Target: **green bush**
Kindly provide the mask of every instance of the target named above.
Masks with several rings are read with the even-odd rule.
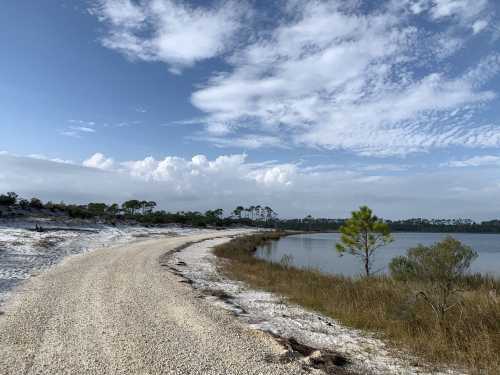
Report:
[[[0,195],[0,205],[7,206],[11,206],[15,204],[16,204],[18,196],[16,193],[12,192],[8,192],[8,193]]]
[[[439,321],[443,321],[447,311],[460,304],[460,288],[463,283],[464,277],[469,269],[472,261],[477,257],[477,253],[471,248],[449,236],[442,241],[430,246],[420,245],[408,250],[407,255],[394,258],[389,266],[392,277],[400,281],[407,281],[418,282],[420,287],[416,294],[422,298],[430,305]]]
[[[30,207],[33,208],[39,209],[44,208],[44,206],[41,200],[37,198],[32,198],[30,201]]]

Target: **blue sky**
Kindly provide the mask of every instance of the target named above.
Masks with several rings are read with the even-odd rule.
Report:
[[[53,1],[6,1],[0,14],[2,57],[0,61],[0,188],[56,200],[120,200],[139,195],[156,200],[166,209],[204,209],[220,205],[227,210],[237,204],[269,203],[284,216],[344,216],[358,205],[369,204],[385,217],[457,216],[481,219],[497,217],[500,205],[495,202],[500,192],[500,101],[500,44],[499,3],[492,0],[409,0],[377,2],[359,1],[228,1],[119,0]]]

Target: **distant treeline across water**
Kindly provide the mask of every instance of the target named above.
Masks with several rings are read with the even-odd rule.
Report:
[[[420,232],[443,233],[500,233],[500,220],[483,221],[478,223],[468,219],[435,219],[413,218],[414,219],[396,220],[385,220],[393,232]],[[337,231],[346,219],[334,219],[306,217],[302,219],[284,219],[278,220],[277,224],[280,229],[323,232],[333,231]]]

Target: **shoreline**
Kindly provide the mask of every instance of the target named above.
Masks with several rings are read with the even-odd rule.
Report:
[[[392,350],[371,333],[344,326],[335,320],[288,302],[283,298],[272,293],[251,289],[242,282],[231,280],[221,274],[218,269],[216,256],[211,252],[211,248],[226,241],[209,240],[198,244],[194,244],[170,255],[168,260],[161,264],[181,278],[195,290],[199,291],[210,303],[228,310],[240,320],[253,329],[265,332],[288,345],[291,340],[307,347],[329,353],[337,353],[351,363],[344,369],[361,373],[368,372],[376,374],[460,374],[448,368],[440,372],[430,366],[411,365],[416,362],[416,356]],[[307,362],[310,358],[302,357]]]

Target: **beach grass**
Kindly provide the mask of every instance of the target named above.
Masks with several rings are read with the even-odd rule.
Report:
[[[348,326],[374,332],[395,348],[405,350],[422,358],[426,363],[438,366],[457,366],[475,374],[500,374],[500,298],[497,294],[500,290],[500,279],[479,275],[468,276],[462,280],[461,303],[449,311],[445,322],[437,322],[431,307],[416,295],[419,284],[398,282],[387,276],[379,276],[367,278],[356,278],[324,274],[312,269],[305,270],[290,266],[287,262],[273,263],[256,258],[253,253],[257,247],[282,236],[278,231],[236,238],[215,248],[214,252],[219,257],[222,270],[228,277],[245,282],[251,287],[268,291],[287,297],[290,301],[333,318]]]

